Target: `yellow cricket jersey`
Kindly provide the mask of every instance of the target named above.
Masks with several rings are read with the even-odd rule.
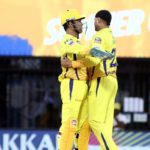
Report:
[[[66,57],[70,60],[73,61],[80,60],[84,59],[87,54],[88,56],[89,51],[89,47],[88,47],[81,45],[79,39],[71,35],[67,34],[66,34],[63,39],[61,43],[61,50],[60,48],[61,57]],[[64,78],[69,78],[79,80],[87,80],[88,78],[87,71],[87,67],[77,68],[66,68],[62,67],[62,72],[60,76],[59,77],[59,81],[60,81]],[[96,60],[96,61],[89,58],[91,60],[90,63],[90,65],[92,61],[94,65],[99,63],[99,60]],[[78,66],[77,61],[75,64],[74,62],[74,66]],[[89,55],[88,57],[90,57]]]
[[[106,28],[102,29],[100,31],[96,32],[92,39],[91,46],[91,48],[98,47],[100,50],[108,52],[113,54],[115,56],[111,59],[103,60],[99,63],[101,64],[96,65],[96,66],[89,69],[90,71],[89,70],[90,75],[90,79],[94,79],[98,77],[102,77],[110,75],[116,77],[117,64],[116,53],[116,44],[110,28]]]

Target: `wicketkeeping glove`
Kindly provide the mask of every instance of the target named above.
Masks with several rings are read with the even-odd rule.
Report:
[[[102,51],[97,47],[93,47],[95,48],[92,48],[90,52],[91,56],[100,58],[101,59],[110,59],[114,57],[115,56],[111,53]]]

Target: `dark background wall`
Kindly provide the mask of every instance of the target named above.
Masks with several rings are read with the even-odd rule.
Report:
[[[43,57],[45,58],[37,57],[0,57],[0,111],[1,109],[0,118],[0,128],[27,128],[25,129],[34,128],[57,128],[60,126],[61,112],[61,102],[59,90],[59,83],[57,78],[61,71],[59,58]],[[150,59],[144,58],[118,58],[118,64],[119,64],[117,73],[118,77],[119,89],[117,99],[119,101],[122,103],[124,96],[133,97],[140,97],[144,99],[144,110],[149,116],[150,112],[150,68],[149,70],[150,63]],[[127,127],[127,129],[142,130],[148,130],[150,123],[150,119],[145,123],[135,123],[132,121]]]

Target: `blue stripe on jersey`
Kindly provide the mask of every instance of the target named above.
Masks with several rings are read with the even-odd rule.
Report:
[[[70,68],[66,68],[66,73],[64,74],[64,78],[66,78],[66,75],[69,69]],[[67,53],[65,57],[67,58]]]
[[[77,68],[75,70],[74,68],[76,76],[79,81],[79,78]],[[74,60],[77,60],[76,54],[73,54]]]
[[[69,85],[70,93],[70,101],[72,96],[73,83],[73,79],[70,79]]]
[[[91,78],[93,77],[95,69],[95,67],[92,67],[92,71]]]
[[[97,95],[98,90],[100,83],[100,79],[102,78],[98,77],[97,80],[96,93],[96,97]]]
[[[108,75],[107,71],[106,60],[103,60],[103,65],[106,77]]]
[[[108,146],[104,137],[102,133],[101,132],[101,136],[105,146],[106,150],[110,150]]]

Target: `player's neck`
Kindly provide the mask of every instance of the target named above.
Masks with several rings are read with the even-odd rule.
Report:
[[[71,35],[77,38],[79,37],[79,34],[73,30],[69,29],[67,29],[66,33]]]
[[[109,26],[108,25],[104,25],[102,28],[102,29],[109,28]]]

